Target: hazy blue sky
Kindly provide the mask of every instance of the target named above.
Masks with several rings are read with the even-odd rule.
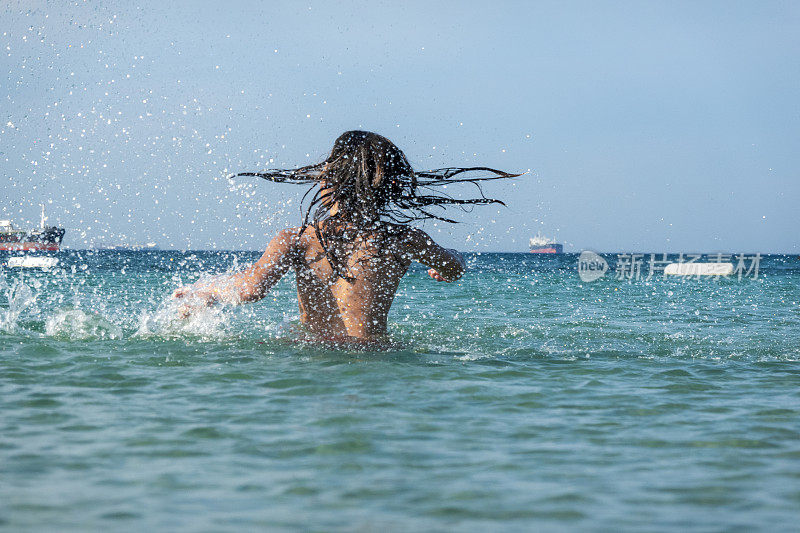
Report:
[[[46,202],[50,220],[67,228],[66,245],[154,241],[166,248],[261,248],[278,228],[298,223],[301,188],[242,179],[232,183],[224,178],[228,172],[295,166],[322,159],[338,134],[347,129],[369,129],[393,139],[418,169],[485,164],[510,171],[532,170],[525,178],[488,187],[488,193],[506,200],[509,208],[477,208],[459,226],[424,226],[444,243],[465,250],[523,251],[538,228],[567,244],[567,250],[656,251],[800,252],[797,228],[800,217],[800,2],[180,2],[58,3],[4,2],[0,32],[0,185],[4,200],[0,216],[23,224],[38,222],[39,203]]]

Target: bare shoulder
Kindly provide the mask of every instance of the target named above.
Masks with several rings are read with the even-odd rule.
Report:
[[[423,258],[429,255],[433,251],[440,248],[426,232],[420,229],[407,226],[398,238],[398,247],[405,257],[412,261],[426,262]]]
[[[285,229],[278,231],[269,243],[265,252],[265,254],[272,254],[277,253],[286,254],[301,248],[303,240],[299,228],[285,228]]]
[[[435,244],[432,238],[427,233],[420,229],[416,228],[407,228],[401,238],[402,244],[407,248],[409,252],[420,251],[430,246]]]
[[[279,231],[278,231],[277,235],[290,236],[295,236],[299,235],[300,231],[300,228],[296,227],[288,227],[290,228],[285,228]]]
[[[278,242],[284,244],[291,246],[299,243],[301,234],[300,232],[300,228],[292,227],[294,228],[286,228],[277,232],[277,233],[273,240]]]
[[[404,237],[404,252],[408,258],[421,263],[435,270],[447,281],[453,281],[461,277],[466,267],[463,257],[455,250],[447,249],[440,246],[424,231],[410,227]]]

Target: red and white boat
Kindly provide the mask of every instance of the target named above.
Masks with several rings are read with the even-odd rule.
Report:
[[[555,239],[552,239],[545,237],[539,232],[536,236],[530,239],[530,252],[540,254],[559,254],[563,253],[563,245],[556,243]]]
[[[47,219],[44,214],[44,207],[42,204],[42,210],[40,226],[41,227],[29,230],[14,228],[10,220],[0,220],[0,250],[11,251],[58,251],[66,230],[55,226],[46,226]]]

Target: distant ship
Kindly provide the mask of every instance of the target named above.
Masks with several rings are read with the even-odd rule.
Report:
[[[27,230],[14,228],[10,220],[0,220],[0,250],[10,251],[58,251],[66,230],[55,226],[46,226],[45,224],[47,219],[44,213],[44,204],[42,208],[40,227],[35,229]]]
[[[99,250],[116,251],[131,251],[154,250],[159,250],[155,242],[149,242],[145,244],[108,244],[104,243],[96,245],[95,249]]]
[[[536,236],[530,239],[530,252],[540,254],[558,254],[563,253],[563,245],[555,242],[555,239],[550,239],[543,236],[540,231]]]

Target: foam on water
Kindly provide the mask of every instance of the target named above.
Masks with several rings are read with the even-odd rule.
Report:
[[[104,339],[121,339],[123,335],[122,328],[110,322],[98,314],[90,313],[77,309],[57,311],[54,315],[47,318],[45,322],[45,332],[48,336],[71,340]]]

